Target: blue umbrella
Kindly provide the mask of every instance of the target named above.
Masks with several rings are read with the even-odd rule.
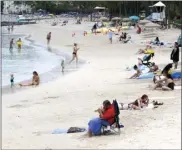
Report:
[[[132,16],[128,18],[131,20],[139,20],[139,17],[137,16]]]

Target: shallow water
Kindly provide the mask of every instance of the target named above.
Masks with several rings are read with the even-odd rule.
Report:
[[[45,47],[37,46],[33,45],[32,42],[28,41],[23,38],[23,35],[17,35],[3,34],[1,35],[2,41],[2,86],[5,86],[10,84],[10,74],[14,74],[15,82],[15,84],[25,80],[31,79],[33,70],[34,71],[36,71],[40,74],[47,72],[51,70],[60,64],[63,57],[57,55],[48,51]],[[17,50],[17,46],[18,45],[14,44],[13,52],[9,52],[9,43],[12,37],[13,39],[14,37],[14,41],[16,41],[21,37],[23,42],[22,49],[20,52]]]

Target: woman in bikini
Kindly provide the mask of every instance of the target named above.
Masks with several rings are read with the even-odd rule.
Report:
[[[149,106],[149,99],[148,95],[145,94],[143,95],[139,98],[137,99],[133,102],[128,104],[120,103],[119,108],[121,110],[140,110],[144,108]],[[163,105],[163,103],[160,103],[156,101],[152,101],[153,106],[155,106],[152,108],[157,108],[157,105]]]
[[[164,78],[154,82],[156,83],[156,84],[154,88],[152,89],[155,90],[158,88],[161,88],[162,90],[167,91],[174,90],[174,86],[175,86],[172,76],[170,74],[166,74]]]
[[[40,79],[38,74],[35,70],[33,73],[32,82],[27,84],[18,84],[21,86],[34,86],[32,85],[38,86],[40,82]]]
[[[72,55],[73,54],[72,60],[69,62],[69,64],[73,61],[75,60],[76,57],[76,65],[78,62],[78,57],[77,53],[79,49],[80,48],[78,48],[76,43],[74,43],[73,51]]]

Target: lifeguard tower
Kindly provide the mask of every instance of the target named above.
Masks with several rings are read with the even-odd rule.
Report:
[[[145,19],[147,19],[153,22],[165,22],[163,21],[167,18],[166,17],[165,13],[166,5],[164,4],[160,1],[158,2],[152,6],[148,6],[151,8],[152,12],[152,14]]]

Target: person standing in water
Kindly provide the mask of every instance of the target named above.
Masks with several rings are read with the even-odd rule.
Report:
[[[8,26],[8,33],[10,33],[10,26]]]
[[[15,75],[11,74],[10,77],[11,88],[15,87],[14,86],[14,76]]]
[[[14,28],[13,24],[12,23],[11,30],[13,33]]]
[[[51,33],[50,31],[47,35],[47,45],[49,45],[51,38]]]
[[[173,52],[172,50],[171,56],[171,60],[173,60],[173,63],[175,64],[175,68],[176,70],[178,65],[179,59],[179,47],[177,42],[175,42]]]
[[[77,43],[74,43],[73,51],[72,55],[73,54],[72,60],[68,63],[70,64],[73,60],[75,60],[76,57],[76,65],[78,62],[78,57],[77,53],[79,49],[77,46]]]
[[[14,39],[12,38],[10,42],[10,45],[9,48],[11,54],[13,51],[13,49]]]
[[[22,42],[20,37],[17,42],[18,50],[20,51],[22,46]]]

